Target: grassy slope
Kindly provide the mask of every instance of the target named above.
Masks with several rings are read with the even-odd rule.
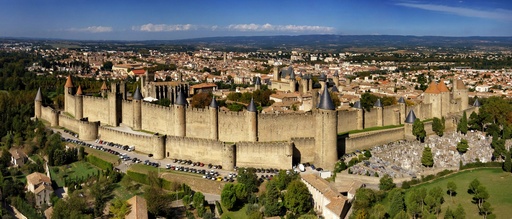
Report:
[[[457,195],[453,197],[453,203],[448,194],[444,195],[445,202],[442,207],[441,217],[443,217],[448,206],[451,209],[455,209],[459,203],[464,207],[467,218],[483,218],[478,213],[478,209],[477,205],[472,203],[472,195],[468,194],[467,190],[470,182],[476,178],[486,187],[490,195],[489,201],[494,209],[493,213],[496,214],[497,218],[508,218],[510,215],[512,204],[512,189],[510,189],[510,185],[512,185],[512,174],[503,172],[500,168],[483,168],[481,169],[469,170],[451,175],[447,177],[438,179],[426,184],[419,185],[413,188],[425,188],[430,189],[436,186],[441,187],[445,192],[447,187],[447,183],[451,181],[455,182],[457,186]]]
[[[85,179],[88,175],[91,175],[96,174],[99,169],[92,165],[84,161],[80,161],[67,165],[65,165],[57,167],[51,167],[51,172],[52,180],[53,180],[57,183],[58,187],[63,187],[64,185],[64,178],[66,174],[66,177],[71,179],[84,177]],[[55,168],[59,168],[59,170],[57,174],[53,169]],[[66,168],[69,166],[71,168]]]

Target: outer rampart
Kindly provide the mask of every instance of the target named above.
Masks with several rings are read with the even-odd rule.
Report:
[[[106,141],[115,142],[120,144],[125,145],[135,146],[135,150],[140,152],[150,154],[148,153],[153,153],[153,149],[152,140],[153,136],[147,135],[134,134],[111,129],[107,127],[99,127],[99,137]]]
[[[293,163],[299,163],[312,162],[314,161],[315,151],[315,140],[312,136],[308,138],[292,138],[291,141],[292,142],[294,147],[293,150]]]
[[[348,138],[346,138],[346,152],[351,152],[351,151],[367,149],[374,146],[383,144],[399,140],[404,138],[404,127],[398,127],[396,128],[389,129],[374,131],[366,132],[354,134],[350,134]]]
[[[59,126],[64,127],[76,133],[80,132],[79,131],[79,120],[77,120],[73,118],[63,114],[60,114],[59,117]]]
[[[78,121],[79,131],[78,129],[79,137],[82,140],[94,140],[98,138],[98,130],[100,123],[99,121],[94,122],[82,121]]]
[[[41,112],[41,118],[49,122],[51,126],[59,126],[59,111],[57,111],[53,109],[50,107],[42,107]]]
[[[182,137],[172,136],[168,136],[165,143],[166,147],[166,158],[176,158],[190,160],[204,163],[221,164],[222,160],[223,150],[224,145],[223,142],[213,140],[209,139],[199,138]]]
[[[290,169],[292,166],[292,154],[293,148],[291,142],[238,142],[236,145],[236,165],[239,167],[256,167],[271,168]]]

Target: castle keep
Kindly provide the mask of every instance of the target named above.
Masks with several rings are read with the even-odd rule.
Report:
[[[438,84],[433,82],[426,91],[423,103],[408,107],[402,97],[397,105],[383,107],[379,100],[372,111],[366,112],[356,103],[355,107],[349,110],[336,110],[328,92],[327,86],[322,86],[317,107],[311,111],[300,113],[272,114],[260,114],[252,101],[244,112],[221,112],[214,98],[208,108],[204,109],[189,107],[186,100],[188,90],[184,86],[169,84],[154,84],[150,87],[137,88],[130,101],[126,97],[126,86],[122,83],[112,84],[109,92],[102,97],[84,96],[81,89],[74,86],[71,77],[68,77],[65,87],[65,106],[62,112],[43,106],[41,90],[39,90],[35,99],[35,117],[49,122],[51,126],[60,126],[78,133],[81,140],[101,139],[127,145],[134,145],[137,151],[153,155],[157,159],[173,158],[188,159],[205,163],[220,164],[226,169],[232,169],[236,166],[243,167],[256,167],[290,169],[296,163],[309,162],[326,169],[332,169],[340,156],[347,151],[351,151],[406,138],[411,124],[407,123],[405,115],[412,113],[415,118],[425,119],[456,114],[460,115],[463,111],[473,111],[474,107],[469,108],[467,92],[462,82],[456,81],[451,93],[442,81]],[[173,98],[172,105],[168,107],[160,106],[142,101],[143,95],[141,90]],[[367,132],[346,136],[338,136],[338,133],[378,126],[401,125],[406,122],[405,126],[373,132]],[[298,88],[311,89],[308,80],[303,80],[303,86],[292,83],[293,75],[286,75],[290,80],[288,84],[296,90]],[[131,131],[122,131],[118,126],[131,127]],[[148,131],[157,134],[147,134]]]

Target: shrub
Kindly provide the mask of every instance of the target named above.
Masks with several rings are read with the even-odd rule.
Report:
[[[86,158],[86,161],[96,166],[101,169],[106,170],[112,170],[113,168],[113,164],[104,160],[101,159],[97,157],[92,155],[88,155]]]

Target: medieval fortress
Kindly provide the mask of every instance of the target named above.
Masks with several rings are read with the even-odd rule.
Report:
[[[172,99],[172,105],[166,107],[144,102],[139,87],[133,94],[131,100],[127,99],[127,91],[124,83],[112,84],[110,91],[103,87],[104,97],[84,96],[80,87],[76,88],[69,76],[65,85],[65,106],[62,112],[42,105],[42,94],[40,89],[35,99],[35,117],[49,122],[52,127],[63,127],[78,133],[81,140],[101,139],[122,144],[135,146],[135,150],[144,153],[153,154],[156,159],[177,158],[222,165],[226,169],[232,169],[236,166],[290,169],[294,164],[308,162],[325,169],[332,169],[340,156],[344,153],[410,137],[414,118],[424,120],[436,117],[446,117],[446,128],[452,128],[464,110],[470,113],[479,106],[468,106],[468,92],[461,80],[455,81],[451,92],[442,81],[438,83],[432,82],[424,94],[423,102],[409,107],[401,97],[396,105],[383,107],[379,99],[371,111],[366,112],[358,102],[350,110],[336,110],[324,82],[321,89],[313,89],[309,76],[298,82],[292,72],[288,75],[275,76],[271,86],[280,86],[303,92],[313,91],[315,102],[311,111],[296,113],[264,114],[258,112],[252,101],[244,112],[221,112],[215,100],[205,109],[188,107],[186,98],[189,90],[185,84],[158,84],[143,82],[142,89],[144,93],[158,93],[158,97],[167,97]],[[396,125],[396,127],[377,131],[338,135],[349,131],[388,125]],[[425,123],[426,132],[431,132],[431,121]],[[128,131],[121,129],[119,125],[133,129]]]

